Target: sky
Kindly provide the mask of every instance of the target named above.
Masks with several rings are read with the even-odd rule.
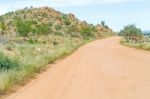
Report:
[[[83,21],[85,20],[86,21],[91,24],[98,24],[102,22],[100,21],[105,21],[107,25],[115,31],[119,31],[121,29],[125,26],[129,24],[136,24],[137,27],[142,29],[143,30],[150,30],[150,0],[0,0],[0,15],[4,14],[10,11],[16,11],[14,10],[20,9],[31,6],[36,7],[48,6],[67,14],[67,13],[71,13],[75,14],[76,17]]]

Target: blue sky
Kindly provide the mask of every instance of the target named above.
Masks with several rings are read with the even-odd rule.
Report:
[[[97,24],[104,20],[108,26],[112,28],[113,30],[118,31],[123,28],[123,26],[127,25],[128,24],[133,24],[133,23],[137,25],[137,27],[141,28],[143,30],[150,30],[150,0],[106,0],[73,0],[75,1],[67,0],[0,0],[0,15],[12,10],[21,9],[27,6],[29,7],[31,6],[36,7],[45,6],[49,6],[55,8],[55,9],[65,13],[69,13],[69,12],[73,13],[81,20],[85,20],[89,23]]]

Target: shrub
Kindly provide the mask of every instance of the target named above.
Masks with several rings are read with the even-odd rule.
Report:
[[[76,25],[72,25],[68,26],[66,33],[67,32],[68,33],[77,32],[77,30],[78,30]]]
[[[48,24],[40,24],[42,25],[38,25],[37,28],[37,34],[43,34],[41,35],[45,34],[43,35],[48,34],[51,32],[52,32],[52,30]]]
[[[132,41],[137,42],[143,39],[143,35],[141,29],[137,28],[133,23],[132,25],[128,25],[124,27],[124,29],[120,31],[119,35],[125,36],[123,37],[128,41]]]
[[[69,19],[68,19],[63,22],[67,25],[70,25],[71,23]]]
[[[62,26],[60,25],[56,25],[55,28],[57,30],[61,30],[62,28]]]
[[[54,23],[53,21],[49,21],[48,24],[48,26],[52,27]]]
[[[32,22],[30,21],[24,21],[20,18],[15,18],[15,24],[17,31],[19,34],[19,35],[25,37],[29,35],[27,34],[31,31],[32,27],[30,26],[32,26]]]
[[[12,59],[0,52],[0,70],[6,70],[13,69],[17,69],[19,67],[19,63],[16,59]]]
[[[58,42],[57,41],[53,41],[53,45],[56,45],[54,46],[58,45]]]
[[[0,27],[4,32],[6,30],[6,26],[4,22],[2,22],[0,23]]]
[[[6,30],[6,26],[4,22],[2,22],[4,21],[0,22],[0,28],[2,31],[3,36],[4,35]]]
[[[61,16],[62,21],[63,20],[66,20],[67,18],[67,14],[66,16],[65,14]]]
[[[66,15],[64,15],[60,18],[63,20],[66,25],[70,25],[71,23],[68,16]]]
[[[80,34],[86,39],[90,37],[94,37],[93,31],[94,33],[96,31],[94,27],[90,26],[86,26],[84,27],[80,30]]]

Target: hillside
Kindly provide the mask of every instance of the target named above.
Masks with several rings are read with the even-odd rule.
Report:
[[[10,12],[0,17],[1,27],[1,34],[5,35],[10,38],[14,38],[18,36],[26,36],[26,37],[38,35],[46,35],[48,34],[73,36],[80,37],[82,38],[85,34],[82,32],[96,32],[94,33],[87,33],[87,35],[93,36],[95,37],[100,36],[105,34],[102,33],[112,33],[112,30],[101,26],[100,25],[96,26],[89,24],[85,22],[79,21],[74,15],[70,13],[68,14],[64,14],[60,12],[48,7],[34,8],[30,7],[32,8],[24,8],[23,10],[19,10],[15,12]]]
[[[46,69],[47,68],[47,64],[54,63],[55,60],[63,57],[71,53],[76,49],[82,45],[90,41],[107,37],[111,36],[114,34],[112,30],[107,27],[105,27],[101,25],[97,25],[95,26],[91,24],[86,23],[85,21],[81,21],[74,16],[76,15],[70,14],[64,14],[60,12],[48,7],[34,8],[30,7],[32,8],[24,8],[23,10],[19,10],[14,12],[5,13],[7,14],[0,16],[0,96],[5,94],[14,89],[14,85],[18,84],[21,85],[29,79],[34,77],[36,73]]]

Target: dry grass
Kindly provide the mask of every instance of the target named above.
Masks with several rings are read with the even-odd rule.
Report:
[[[122,40],[121,43],[123,45],[131,47],[140,49],[148,51],[150,51],[150,42],[136,43],[131,42],[127,42],[124,40]]]
[[[27,43],[23,44],[15,44],[17,43],[12,44],[8,44],[1,46],[1,51],[7,55],[8,56],[15,56],[20,60],[17,60],[21,63],[19,63],[19,67],[18,69],[14,69],[2,70],[0,72],[0,94],[2,95],[8,91],[16,84],[23,83],[24,79],[29,78],[31,78],[36,75],[34,74],[36,73],[47,68],[47,64],[52,63],[57,59],[64,57],[69,54],[82,45],[88,41],[79,41],[76,39],[71,38],[67,37],[69,38],[63,38],[60,40],[64,42],[60,42],[57,45],[49,43],[48,42],[43,44],[35,43],[37,44],[31,44]],[[57,37],[53,37],[53,38],[57,39]]]

